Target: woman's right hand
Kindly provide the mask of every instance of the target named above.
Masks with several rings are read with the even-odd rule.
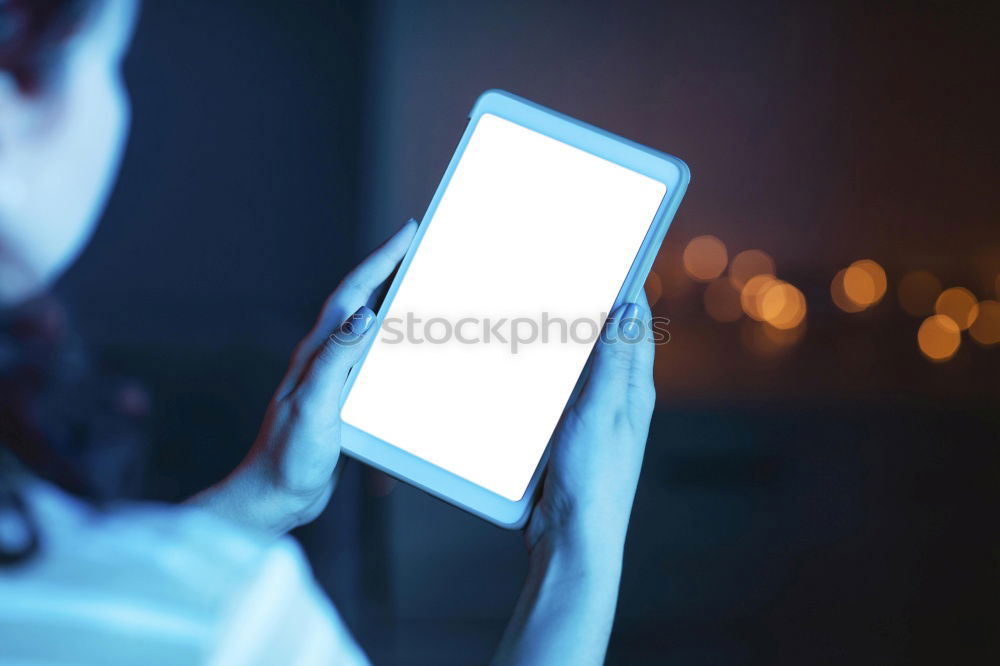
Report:
[[[653,371],[654,348],[649,307],[643,294],[638,302],[620,306],[609,319],[600,340],[595,346],[590,373],[576,400],[566,411],[554,437],[542,493],[526,529],[529,548],[533,550],[541,544],[591,552],[608,557],[621,553],[644,454],[655,398]]]
[[[625,537],[641,466],[655,399],[652,374],[654,351],[650,311],[643,296],[638,303],[620,306],[609,320],[594,350],[590,373],[575,402],[567,409],[554,437],[542,493],[525,531],[530,553],[528,579],[493,662],[497,665],[539,666],[557,663],[593,666],[603,663],[614,617]]]

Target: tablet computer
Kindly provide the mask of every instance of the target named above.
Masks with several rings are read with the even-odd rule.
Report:
[[[378,333],[349,376],[341,409],[343,425],[342,448],[346,453],[498,525],[511,528],[522,526],[528,517],[547,457],[547,445],[576,387],[608,313],[619,304],[637,298],[690,177],[684,162],[500,90],[489,90],[475,102],[466,130],[378,311]]]

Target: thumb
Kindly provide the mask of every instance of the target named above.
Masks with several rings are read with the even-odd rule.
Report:
[[[652,381],[652,372],[654,351],[651,324],[651,314],[642,297],[639,303],[625,303],[618,307],[607,321],[593,353],[591,370],[580,397],[581,404],[596,407],[600,405],[613,405],[655,394]]]
[[[374,312],[366,306],[361,306],[356,312],[345,320],[323,343],[313,355],[296,390],[304,401],[310,402],[320,405],[330,405],[339,406],[339,399],[349,372],[362,356],[367,347],[367,343],[373,330],[376,317]]]

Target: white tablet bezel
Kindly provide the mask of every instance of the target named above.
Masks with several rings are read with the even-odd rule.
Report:
[[[492,114],[643,174],[665,184],[666,192],[613,306],[636,298],[642,288],[656,254],[689,182],[689,170],[681,160],[614,135],[503,91],[489,90],[478,98],[469,117],[469,123],[425,214],[412,244],[403,260],[380,308],[376,325],[380,326],[415,254],[468,142],[482,115]],[[502,527],[515,528],[522,527],[529,515],[548,456],[548,449],[543,455],[522,498],[516,502],[505,498],[397,447],[345,422],[342,431],[342,450],[349,455]],[[363,356],[350,373],[343,396],[345,400],[364,361]]]

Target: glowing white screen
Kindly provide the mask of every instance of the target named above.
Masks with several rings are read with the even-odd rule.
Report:
[[[521,499],[593,346],[594,329],[613,304],[664,195],[665,185],[641,174],[498,117],[484,113],[474,131],[433,216],[341,413],[345,422],[512,501]],[[533,319],[539,332],[536,342],[519,345],[516,353],[492,333],[487,343],[483,321]],[[575,324],[576,343],[555,320]],[[517,324],[521,339],[531,334],[529,324]],[[422,321],[410,324],[411,335],[406,335],[408,313]],[[453,334],[462,318],[461,341]],[[541,341],[541,329],[549,330],[548,342]]]

